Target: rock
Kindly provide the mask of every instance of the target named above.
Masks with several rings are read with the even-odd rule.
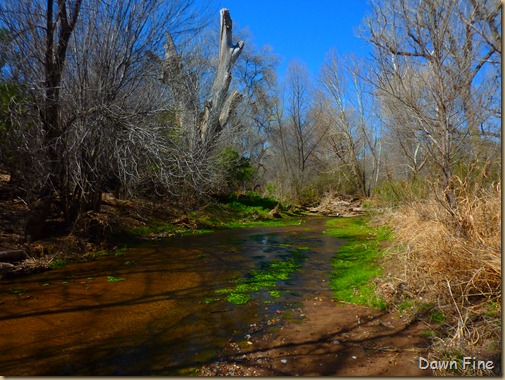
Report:
[[[281,362],[284,364],[288,363],[287,362],[287,360],[285,359],[281,359]]]

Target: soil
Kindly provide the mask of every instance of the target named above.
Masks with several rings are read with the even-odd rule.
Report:
[[[245,344],[231,343],[221,354],[218,360],[199,369],[198,374],[202,376],[432,376],[431,370],[422,370],[418,368],[418,361],[420,356],[426,357],[429,342],[422,334],[430,328],[425,322],[419,321],[410,322],[398,315],[357,305],[336,302],[326,295],[322,294],[312,299],[306,299],[301,312],[302,320],[288,322],[274,332],[254,336],[254,328]]]
[[[13,184],[9,182],[9,175],[0,174],[0,279],[16,277],[23,274],[46,270],[51,262],[59,256],[67,258],[80,258],[90,253],[105,249],[114,249],[118,245],[133,237],[125,234],[126,230],[136,227],[146,226],[151,218],[169,220],[180,217],[182,211],[178,208],[162,202],[153,202],[143,199],[137,199],[133,202],[115,199],[111,194],[103,193],[101,211],[84,213],[75,223],[72,229],[66,226],[61,215],[54,206],[45,224],[41,238],[29,244],[25,243],[24,231],[26,220],[29,213],[29,207],[25,199],[26,195]],[[145,239],[154,239],[166,236],[161,234],[158,236],[149,236]]]

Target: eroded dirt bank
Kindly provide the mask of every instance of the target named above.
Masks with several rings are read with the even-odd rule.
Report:
[[[432,376],[431,370],[422,370],[418,368],[418,357],[427,354],[428,341],[423,336],[423,332],[429,327],[421,321],[409,323],[397,315],[370,309],[366,307],[335,302],[326,294],[321,294],[304,301],[302,310],[305,317],[302,321],[289,322],[275,332],[255,335],[253,331],[246,345],[230,344],[221,354],[220,359],[200,369],[198,375],[211,376],[219,375],[224,376]]]

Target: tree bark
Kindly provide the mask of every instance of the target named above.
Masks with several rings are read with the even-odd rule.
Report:
[[[39,195],[35,206],[31,208],[25,227],[25,239],[29,242],[39,237],[49,212],[50,206],[53,201],[54,190],[58,191],[63,204],[68,200],[68,185],[64,178],[64,168],[62,161],[61,137],[64,133],[59,119],[60,113],[60,85],[66,58],[69,40],[76,24],[82,0],[76,0],[71,15],[67,15],[67,0],[57,0],[58,10],[55,18],[53,14],[54,0],[47,0],[46,19],[46,39],[44,68],[45,72],[45,81],[44,85],[45,95],[45,104],[40,110],[40,118],[45,138],[44,145],[47,150],[47,157],[50,170],[48,178]],[[65,212],[67,206],[63,206],[61,211]],[[56,43],[55,38],[56,33],[58,37]]]
[[[235,91],[228,95],[229,86],[232,78],[231,71],[244,46],[244,41],[232,44],[232,21],[228,9],[221,9],[220,14],[220,43],[218,68],[213,83],[211,94],[201,110],[198,100],[198,95],[195,89],[194,80],[189,73],[185,71],[184,66],[171,35],[167,33],[165,48],[165,58],[162,62],[162,81],[171,87],[176,102],[178,119],[182,128],[192,131],[193,138],[197,141],[190,141],[190,148],[194,149],[196,145],[209,148],[212,142],[217,138],[228,121],[230,115],[242,99],[242,95]],[[151,58],[160,59],[151,54]]]
[[[230,95],[228,95],[228,89],[232,78],[231,71],[244,46],[244,42],[241,41],[236,44],[232,44],[232,21],[228,9],[222,9],[220,12],[221,19],[220,24],[220,44],[218,69],[213,83],[211,97],[206,103],[203,116],[200,125],[200,134],[201,140],[204,145],[212,141],[221,131],[228,120],[229,116],[233,110],[240,101],[242,97],[239,93],[235,91]]]

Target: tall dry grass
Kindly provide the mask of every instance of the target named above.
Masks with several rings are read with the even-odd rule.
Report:
[[[396,268],[396,280],[409,292],[410,296],[433,304],[446,316],[446,324],[449,328],[448,334],[439,341],[434,353],[438,358],[445,357],[448,350],[475,355],[480,351],[490,353],[499,347],[501,338],[501,183],[496,183],[486,188],[477,183],[470,184],[456,177],[453,189],[454,201],[451,208],[443,195],[434,191],[427,199],[416,200],[387,211],[378,217],[380,223],[390,225],[395,233],[397,243],[390,253]]]

